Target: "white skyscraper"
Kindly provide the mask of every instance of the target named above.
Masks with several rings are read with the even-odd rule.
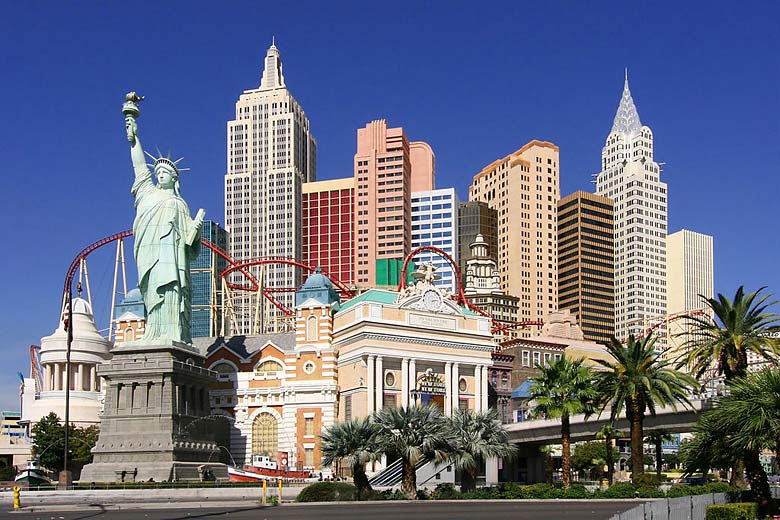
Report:
[[[267,51],[260,87],[244,92],[236,103],[236,118],[228,123],[227,172],[225,179],[225,223],[230,235],[230,253],[236,259],[245,260],[268,256],[301,259],[301,184],[316,180],[316,143],[310,132],[309,122],[303,110],[286,87],[280,54],[274,44]],[[279,329],[279,309],[255,297],[233,298],[237,305],[233,310],[238,319],[232,320],[232,334],[252,334]],[[262,270],[263,287],[286,308],[292,308],[294,293],[274,290],[296,288],[301,282],[300,268],[288,265],[268,265]],[[252,274],[261,277],[261,268],[254,268]]]
[[[442,250],[452,257],[458,263],[458,219],[459,201],[454,187],[428,191],[413,192],[411,217],[412,221],[412,249],[424,246],[433,246]],[[424,251],[414,257],[413,261],[418,265],[424,262],[432,262],[437,269],[436,274],[442,277],[434,283],[438,286],[447,288],[451,291],[455,291],[456,286],[454,269],[447,261],[436,253],[431,251]]]
[[[667,185],[660,181],[660,169],[653,157],[653,134],[650,128],[642,125],[631,95],[626,73],[623,94],[611,129],[602,152],[602,171],[596,176],[596,193],[614,200],[615,251],[615,336],[622,340],[630,333],[639,334],[649,326],[663,320],[667,306],[666,273],[667,197]],[[662,333],[657,346],[664,349],[665,343]]]
[[[667,236],[667,277],[668,313],[676,313],[699,309],[706,306],[699,295],[709,298],[714,297],[713,256],[713,237],[684,229]]]

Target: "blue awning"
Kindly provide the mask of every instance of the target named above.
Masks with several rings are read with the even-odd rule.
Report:
[[[533,383],[529,380],[527,380],[515,388],[510,396],[514,399],[516,398],[523,399],[528,399],[530,396],[530,389]]]

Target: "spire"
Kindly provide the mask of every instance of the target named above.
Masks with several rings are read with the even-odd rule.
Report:
[[[261,80],[260,89],[267,89],[282,88],[286,87],[284,79],[280,54],[275,44],[275,35],[272,39],[272,44],[267,52],[265,60],[265,66]]]
[[[622,96],[613,124],[611,132],[618,132],[629,135],[636,134],[641,128],[641,122],[630,91],[628,79],[628,73],[626,67],[625,72],[624,88]]]

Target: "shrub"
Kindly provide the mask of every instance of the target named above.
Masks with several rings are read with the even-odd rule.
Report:
[[[735,504],[715,505],[707,506],[706,520],[755,520],[757,517],[757,503],[733,503]]]
[[[638,488],[649,488],[656,489],[663,480],[659,480],[655,474],[648,473],[644,473],[637,476],[633,484]]]
[[[574,499],[578,499],[591,498],[592,494],[587,490],[583,484],[577,483],[572,483],[570,489],[563,489],[559,490],[558,498]]]
[[[733,490],[728,483],[724,482],[708,482],[704,487],[707,493],[725,493]]]
[[[630,482],[621,482],[615,484],[607,489],[600,492],[599,494],[600,498],[636,498],[638,489]]]
[[[522,498],[529,499],[548,499],[559,498],[559,492],[553,487],[545,483],[538,483],[523,487],[523,494]]]
[[[296,500],[299,502],[321,502],[344,501],[351,501],[355,500],[357,490],[354,485],[342,482],[317,482],[306,487],[300,492]]]
[[[511,482],[506,483],[502,483],[499,487],[501,498],[508,499],[517,499],[524,498],[524,492],[523,487],[519,484]]]
[[[433,492],[431,494],[431,499],[455,499],[459,498],[460,493],[455,489],[454,485],[449,483],[437,485]]]

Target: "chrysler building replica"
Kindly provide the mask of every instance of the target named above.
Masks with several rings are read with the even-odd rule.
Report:
[[[265,66],[259,88],[245,91],[236,103],[235,120],[228,121],[227,172],[225,179],[225,224],[230,234],[229,245],[230,254],[239,262],[264,256],[301,259],[302,216],[301,212],[302,184],[316,179],[316,143],[311,134],[309,122],[303,110],[286,87],[279,50],[273,43],[265,56]],[[237,303],[229,312],[230,334],[256,334],[286,329],[286,324],[279,320],[280,313],[275,307],[254,294],[250,297],[232,299]],[[252,275],[286,308],[294,308],[294,292],[279,292],[274,289],[297,288],[301,283],[301,269],[291,265],[273,264],[252,268]],[[246,284],[246,279],[237,277],[232,282]]]
[[[596,175],[596,194],[611,198],[614,202],[615,294],[615,336],[621,341],[631,333],[637,335],[650,326],[663,320],[666,312],[666,246],[667,224],[667,185],[660,181],[660,167],[653,157],[653,134],[650,128],[642,125],[630,91],[626,72],[623,94],[611,129],[602,152],[602,171]],[[666,346],[660,329],[657,348],[662,349]]]

